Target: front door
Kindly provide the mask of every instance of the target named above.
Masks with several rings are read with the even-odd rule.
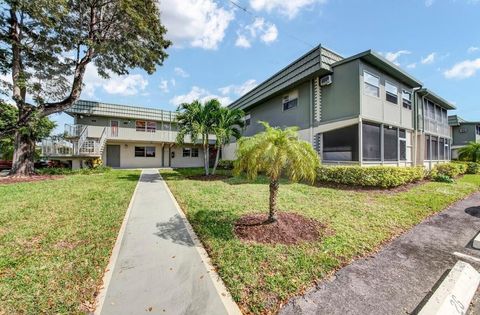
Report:
[[[106,150],[107,158],[107,166],[114,167],[120,167],[120,145],[107,145],[107,152]]]
[[[119,125],[119,121],[115,120],[111,120],[110,122],[111,136],[114,137],[118,137],[118,131]]]

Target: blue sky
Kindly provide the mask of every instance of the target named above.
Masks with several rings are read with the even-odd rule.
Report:
[[[197,98],[204,100],[211,97],[217,97],[226,105],[319,43],[339,53],[345,57],[370,49],[379,52],[420,80],[427,87],[458,106],[457,113],[468,120],[480,120],[480,0],[415,0],[393,1],[301,0],[234,0],[236,4],[246,8],[248,12],[241,10],[227,0],[161,0],[162,19],[168,29],[168,37],[175,43],[168,51],[170,56],[153,76],[134,69],[129,75],[105,80],[98,77],[92,64],[87,70],[85,88],[81,98],[91,100],[175,110],[179,103]],[[65,114],[53,118],[59,122],[58,132],[63,129],[63,123],[70,120]]]

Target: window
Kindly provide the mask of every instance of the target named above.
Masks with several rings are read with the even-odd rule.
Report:
[[[155,147],[151,147],[135,146],[135,157],[155,157],[156,149]]]
[[[379,77],[373,75],[366,71],[365,70],[363,74],[364,80],[364,93],[368,95],[379,97]]]
[[[425,140],[425,160],[431,160],[431,151],[430,136],[428,135],[426,135]]]
[[[438,138],[432,136],[431,139],[431,146],[432,156],[431,154],[432,160],[438,160]]]
[[[191,157],[197,157],[199,156],[199,152],[198,148],[192,148],[191,151]]]
[[[394,128],[385,126],[384,129],[384,160],[387,161],[397,161],[398,159],[398,147],[397,128]]]
[[[190,157],[191,155],[191,149],[189,148],[183,148],[183,151],[182,156],[185,157]]]
[[[334,130],[323,133],[323,160],[336,161],[358,161],[358,125],[353,125],[351,126]]]
[[[146,123],[145,121],[141,121],[137,120],[136,123],[136,131],[144,132],[146,127]]]
[[[135,146],[135,157],[144,157],[145,155],[145,147],[139,147]]]
[[[410,91],[404,90],[402,92],[402,103],[404,108],[411,110],[412,108],[412,94]]]
[[[446,155],[446,160],[451,160],[451,156],[450,141],[451,141],[450,139],[446,139],[445,143]]]
[[[480,127],[478,124],[476,127],[476,131],[477,135],[480,135]]]
[[[251,115],[249,114],[245,116],[245,118],[244,116],[245,126],[249,126],[251,123]]]
[[[163,123],[163,130],[170,130],[171,126],[170,123]]]
[[[397,104],[398,102],[398,88],[394,85],[386,81],[385,83],[386,99],[388,101],[392,103]]]
[[[363,139],[363,146],[362,150],[363,154],[363,159],[367,161],[381,161],[381,144],[380,146],[381,139],[380,126],[378,125],[368,123],[364,123],[362,127]]]
[[[406,132],[404,129],[400,129],[399,132],[399,141],[400,159],[402,161],[406,161],[407,159],[406,153],[407,149],[406,143]]]
[[[147,124],[147,132],[156,132],[156,122],[150,121],[148,121]]]
[[[283,100],[283,109],[284,111],[297,107],[298,103],[298,98],[290,99],[289,100],[289,96],[285,96]]]
[[[145,147],[145,152],[146,150],[145,156],[148,157],[155,157],[155,147]]]

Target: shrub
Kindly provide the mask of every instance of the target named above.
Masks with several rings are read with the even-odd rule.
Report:
[[[467,169],[466,174],[476,174],[480,173],[480,163],[470,162],[468,162],[467,165]]]
[[[109,167],[103,166],[99,166],[95,168],[89,168],[79,169],[73,170],[69,168],[49,168],[39,169],[38,168],[37,173],[41,175],[75,175],[79,174],[83,175],[96,174],[108,172],[112,169]]]
[[[455,181],[450,177],[446,175],[437,175],[432,179],[437,182],[452,183]]]
[[[467,164],[463,163],[446,163],[442,164],[438,164],[436,165],[435,166],[431,172],[429,177],[433,179],[437,176],[445,175],[451,178],[454,178],[467,172]]]
[[[381,166],[368,167],[354,166],[323,166],[318,169],[317,180],[323,182],[331,182],[340,184],[370,187],[391,188],[396,187],[410,183],[419,181],[425,178],[426,173],[423,167],[403,167]]]
[[[91,158],[86,161],[86,164],[88,168],[92,168],[94,169],[99,167],[102,166],[102,159],[98,157],[94,158]]]
[[[232,160],[219,160],[217,168],[219,169],[228,170],[232,170],[234,167],[234,161]]]

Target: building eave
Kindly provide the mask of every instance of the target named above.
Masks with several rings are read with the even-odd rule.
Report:
[[[422,96],[423,97],[424,96],[430,99],[435,103],[441,107],[448,110],[455,110],[456,106],[449,102],[432,91],[426,88],[423,88],[417,91],[418,95]]]

